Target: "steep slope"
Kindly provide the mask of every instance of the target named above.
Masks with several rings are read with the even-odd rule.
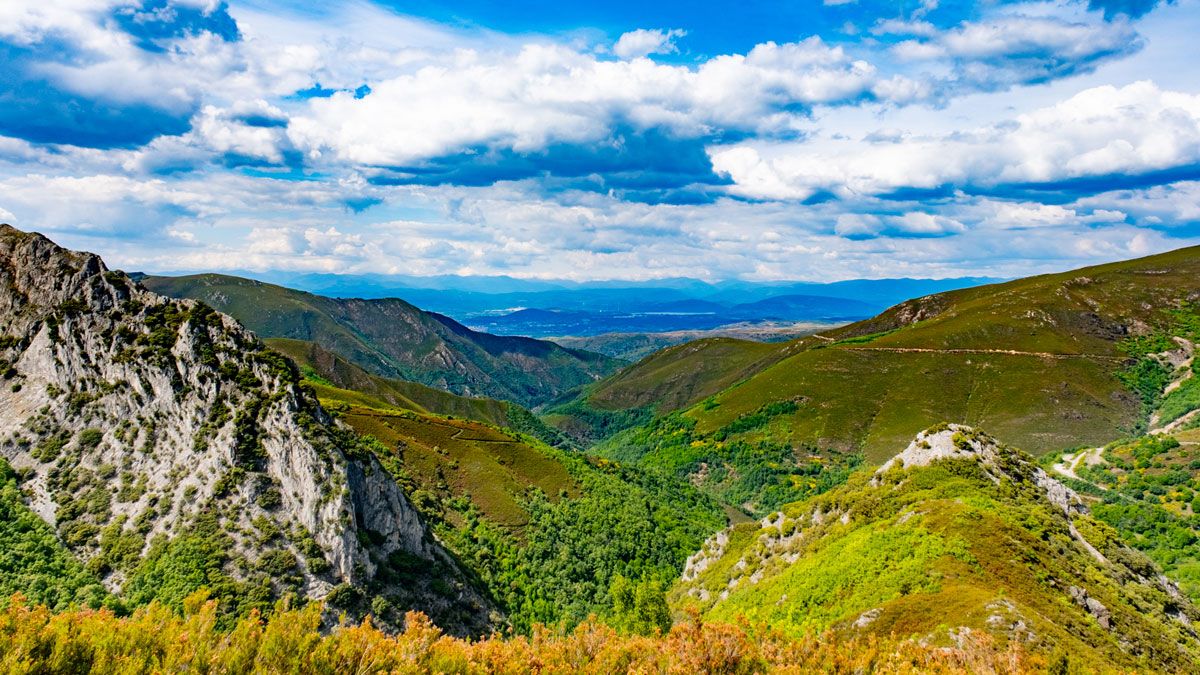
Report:
[[[687,407],[731,386],[750,374],[786,357],[790,351],[787,345],[762,343],[728,338],[709,338],[662,350],[605,380],[588,392],[586,400],[595,407],[607,410],[652,407],[660,413]]]
[[[132,283],[124,274],[107,270],[97,256],[63,250],[45,238],[0,225],[0,368],[6,383],[0,390],[0,453],[13,467],[34,512],[55,527],[59,537],[109,589],[134,604],[156,599],[178,607],[185,595],[202,586],[212,589],[227,616],[271,607],[277,597],[327,598],[333,606],[360,613],[369,605],[383,621],[400,619],[399,609],[421,607],[453,631],[478,633],[489,625],[489,604],[462,580],[458,566],[434,539],[408,498],[357,435],[333,423],[289,361],[270,351],[232,319],[192,300],[170,300]]]
[[[795,343],[772,344],[718,337],[701,339],[660,350],[594,385],[585,389],[573,400],[550,407],[544,416],[547,422],[584,444],[594,443],[624,429],[645,422],[654,414],[663,414],[691,406],[786,357],[796,349]]]
[[[1106,447],[1067,452],[1052,468],[1056,478],[1075,489],[1089,501],[1095,518],[1111,525],[1133,546],[1158,563],[1194,602],[1200,602],[1200,495],[1200,431],[1199,427],[1112,443]]]
[[[1189,248],[1146,258],[933,295],[903,303],[874,318],[778,347],[783,358],[731,360],[728,366],[700,351],[671,365],[674,372],[701,373],[709,380],[735,379],[740,382],[685,412],[700,434],[713,434],[773,402],[797,401],[796,411],[750,433],[746,438],[864,453],[870,461],[882,461],[894,447],[924,427],[944,419],[986,427],[1035,453],[1083,444],[1100,445],[1143,428],[1148,418],[1148,396],[1136,363],[1146,354],[1137,340],[1158,335],[1175,321],[1170,311],[1200,299],[1200,248]],[[600,393],[624,380],[651,378],[657,369],[652,357],[595,386]],[[677,377],[680,387],[657,391],[658,400],[692,402],[688,377]],[[600,398],[612,407],[633,408],[641,402],[631,398]],[[1180,395],[1181,404],[1193,399]]]
[[[537,406],[575,388],[593,382],[616,369],[620,362],[602,355],[563,348],[551,342],[527,338],[497,336],[475,332],[442,315],[425,312],[399,299],[362,300],[329,298],[246,279],[212,274],[181,277],[147,277],[142,281],[148,288],[172,297],[197,299],[229,314],[263,337],[299,339],[316,343],[376,375],[413,381],[462,395],[510,400],[526,406]]]
[[[530,434],[552,445],[561,445],[567,442],[563,436],[545,425],[529,411],[512,402],[461,396],[412,382],[373,375],[334,353],[314,343],[283,338],[265,339],[268,347],[287,356],[297,363],[319,398],[359,404],[374,408],[394,408],[421,413],[469,419]]]
[[[97,578],[86,569],[59,541],[53,528],[29,509],[20,490],[16,474],[5,460],[0,459],[0,605],[7,605],[13,595],[21,593],[30,601],[61,611],[73,606],[99,606],[107,599],[108,594]]]
[[[858,472],[846,485],[810,500],[792,504],[758,522],[738,525],[713,537],[690,561],[674,596],[679,605],[696,607],[711,619],[745,616],[795,634],[831,629],[845,637],[865,634],[910,636],[935,644],[959,644],[971,634],[987,633],[1003,644],[1016,642],[1087,672],[1140,669],[1183,673],[1200,660],[1200,646],[1194,625],[1200,613],[1145,557],[1124,545],[1114,531],[1093,519],[1079,496],[1052,479],[1026,456],[968,427],[942,424],[918,435],[908,448],[877,470]]]

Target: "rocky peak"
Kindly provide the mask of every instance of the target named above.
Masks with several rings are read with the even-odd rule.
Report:
[[[958,424],[943,424],[920,432],[906,448],[880,467],[876,473],[881,474],[895,468],[905,469],[917,466],[927,466],[935,461],[954,458],[974,458],[989,466],[996,466],[1001,450],[999,443],[994,439],[967,426]]]
[[[941,424],[919,433],[905,449],[879,468],[873,482],[877,485],[881,476],[891,470],[925,466],[943,460],[965,459],[978,461],[993,482],[1008,481],[1032,484],[1042,491],[1044,497],[1066,514],[1088,512],[1083,500],[1072,490],[1053,478],[1034,463],[1028,455],[1005,445],[987,434],[965,425],[957,424]]]
[[[195,301],[169,299],[146,290],[122,273],[109,271],[97,255],[67,251],[45,238],[4,225],[0,230],[0,455],[19,472],[32,509],[58,529],[61,539],[115,592],[137,572],[142,557],[191,530],[199,518],[215,519],[231,548],[226,572],[232,577],[270,589],[277,598],[293,592],[316,600],[337,587],[371,587],[403,607],[456,616],[461,630],[477,631],[487,626],[488,605],[462,578],[450,556],[439,546],[402,490],[364,441],[329,417],[289,360],[271,351],[233,319]],[[395,573],[396,560],[423,559],[422,568],[442,576],[425,580]],[[446,594],[445,583],[459,586],[456,593]]]

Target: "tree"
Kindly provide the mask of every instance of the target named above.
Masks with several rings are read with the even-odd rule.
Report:
[[[665,632],[670,629],[672,622],[663,587],[660,580],[644,577],[637,583],[619,574],[614,576],[610,589],[610,596],[612,600],[612,624],[623,632],[647,635],[657,632]]]

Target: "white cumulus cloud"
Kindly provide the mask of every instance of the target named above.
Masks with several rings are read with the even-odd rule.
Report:
[[[625,59],[647,56],[653,54],[669,54],[678,51],[674,40],[686,36],[686,31],[679,29],[664,30],[660,29],[638,29],[621,35],[613,47],[613,53],[619,57]]]
[[[1055,105],[1019,115],[1007,123],[935,136],[906,135],[881,142],[850,139],[787,143],[754,142],[714,148],[709,152],[716,170],[732,179],[734,193],[755,198],[805,199],[824,189],[843,196],[881,194],[904,188],[937,188],[948,184],[992,187],[1009,184],[1040,183],[1119,174],[1137,174],[1200,163],[1200,95],[1162,90],[1150,81],[1142,81],[1122,87],[1103,86],[1085,90]]]
[[[794,127],[799,119],[795,107],[850,102],[868,96],[909,100],[921,94],[922,88],[897,77],[881,78],[874,66],[814,37],[797,43],[762,43],[745,54],[717,56],[694,68],[654,63],[648,60],[609,61],[560,45],[527,45],[511,56],[460,50],[452,60],[424,65],[413,71],[373,84],[371,93],[360,99],[345,91],[310,103],[308,110],[294,114],[288,131],[293,142],[315,158],[330,153],[341,160],[365,164],[404,165],[474,149],[506,149],[524,153],[539,151],[554,143],[590,143],[606,137],[617,123],[629,123],[640,129],[660,128],[682,137],[701,137],[723,129],[770,132]]]

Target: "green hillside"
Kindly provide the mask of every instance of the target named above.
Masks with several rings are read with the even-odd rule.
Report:
[[[1161,338],[1178,320],[1170,311],[1200,298],[1200,249],[1189,248],[1147,258],[934,295],[902,303],[877,317],[782,346],[725,344],[720,352],[702,348],[687,354],[686,345],[651,357],[598,384],[574,406],[594,410],[632,410],[651,401],[663,401],[660,411],[691,404],[684,414],[700,435],[712,434],[774,402],[796,402],[795,411],[740,435],[753,442],[763,439],[798,447],[802,445],[864,455],[876,463],[922,428],[945,419],[985,427],[1036,454],[1083,444],[1101,445],[1145,428],[1156,392],[1143,392],[1159,369],[1137,372],[1140,339]],[[655,395],[644,398],[624,394],[624,382],[637,382]],[[1191,403],[1193,383],[1174,398],[1181,408]],[[718,393],[696,382],[729,385]]]
[[[330,298],[237,277],[207,274],[181,277],[147,277],[141,282],[149,289],[172,297],[198,299],[234,317],[263,338],[287,338],[313,342],[376,375],[416,382],[466,396],[508,400],[534,407],[613,372],[621,362],[599,354],[567,349],[550,342],[526,338],[498,336],[475,332],[444,316],[421,310],[399,299],[362,300]]]
[[[98,579],[83,566],[59,540],[54,530],[25,504],[17,479],[17,474],[5,460],[0,459],[0,606],[6,606],[13,594],[22,593],[28,601],[62,611],[72,606],[98,607],[111,599]]]
[[[691,561],[673,595],[677,607],[695,607],[709,619],[764,621],[793,635],[832,630],[844,639],[865,634],[909,636],[926,643],[953,645],[969,634],[988,633],[1001,644],[1018,644],[1084,672],[1136,669],[1183,672],[1200,659],[1200,644],[1191,626],[1200,613],[1169,584],[1161,581],[1152,562],[1126,546],[1114,530],[1090,516],[1079,498],[1047,478],[1029,457],[966,427],[942,425],[920,435],[896,460],[878,471],[860,470],[845,485],[814,498],[791,504],[759,522],[740,524],[711,539]]]
[[[741,380],[784,358],[795,349],[795,343],[775,344],[721,337],[701,339],[661,350],[586,389],[573,400],[550,407],[544,415],[546,421],[584,444],[592,444],[624,429],[644,423],[655,414],[665,414],[688,407],[735,384]]]
[[[1065,453],[1053,467],[1055,476],[1076,489],[1090,501],[1095,518],[1111,525],[1131,544],[1159,564],[1193,601],[1200,602],[1200,430],[1199,426],[1170,435],[1156,435],[1112,443],[1105,447]]]
[[[595,407],[605,410],[650,407],[661,413],[684,408],[733,385],[747,376],[787,356],[789,346],[726,338],[708,338],[662,350],[604,380],[589,392],[586,400]]]
[[[435,415],[390,403],[372,393],[339,388],[310,370],[306,379],[326,409],[368,439],[376,455],[402,485],[443,542],[475,576],[504,611],[513,629],[527,632],[534,622],[573,625],[593,614],[608,615],[612,609],[609,587],[617,575],[665,586],[677,576],[686,557],[712,532],[722,527],[726,519],[719,506],[686,483],[657,472],[629,468],[546,445],[533,436],[466,419]]]
[[[314,343],[284,338],[264,340],[269,347],[288,356],[296,363],[315,386],[341,389],[339,396],[352,398],[351,402],[375,408],[392,408],[464,418],[528,433],[552,445],[565,445],[568,440],[527,410],[514,403],[494,399],[464,397],[417,383],[373,375],[334,353]]]

